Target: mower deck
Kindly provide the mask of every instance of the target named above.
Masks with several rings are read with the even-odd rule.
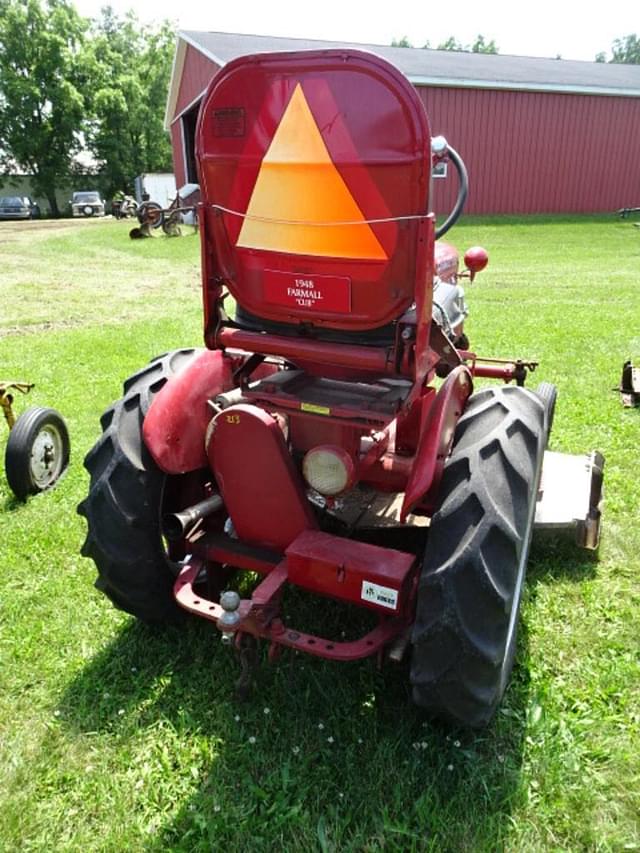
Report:
[[[572,455],[546,451],[544,458],[540,489],[535,518],[535,529],[566,530],[573,532],[578,546],[594,551],[598,546],[600,535],[600,505],[601,501],[604,458],[599,452],[595,451],[588,455]]]

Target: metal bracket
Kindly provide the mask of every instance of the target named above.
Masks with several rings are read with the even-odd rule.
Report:
[[[629,359],[623,365],[621,381],[619,388],[622,402],[624,407],[628,408],[640,406],[640,367],[635,367]]]
[[[14,426],[16,419],[12,409],[12,405],[14,397],[9,391],[14,390],[26,395],[35,385],[32,383],[28,383],[11,381],[0,382],[0,407],[10,430]]]

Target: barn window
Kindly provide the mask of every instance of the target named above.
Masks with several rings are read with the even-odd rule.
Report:
[[[195,140],[196,124],[200,105],[199,101],[182,116],[182,124],[184,148],[185,170],[187,183],[198,183],[195,152]]]

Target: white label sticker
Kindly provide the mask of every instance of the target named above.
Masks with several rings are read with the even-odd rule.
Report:
[[[390,609],[397,610],[398,594],[397,590],[379,585],[365,580],[362,584],[361,599]]]

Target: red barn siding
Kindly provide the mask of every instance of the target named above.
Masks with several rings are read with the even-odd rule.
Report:
[[[184,110],[193,103],[196,98],[206,89],[213,76],[220,67],[190,45],[187,45],[181,79],[175,111],[175,115],[179,115]]]
[[[470,174],[470,193],[466,210],[471,213],[524,213],[609,211],[619,207],[637,205],[640,197],[640,99],[587,95],[417,87],[430,117],[432,132],[443,134],[464,159]],[[435,207],[441,212],[452,206],[455,196],[455,180],[435,181]]]
[[[418,91],[427,109],[433,134],[443,134],[465,160],[470,174],[470,190],[466,212],[485,214],[613,211],[619,207],[640,205],[640,98],[480,89],[418,86]],[[187,45],[171,131],[177,186],[185,182],[183,140],[179,116],[206,88],[219,67],[191,45]],[[435,209],[441,214],[451,208],[455,200],[456,180],[452,178],[445,181],[434,180]]]

